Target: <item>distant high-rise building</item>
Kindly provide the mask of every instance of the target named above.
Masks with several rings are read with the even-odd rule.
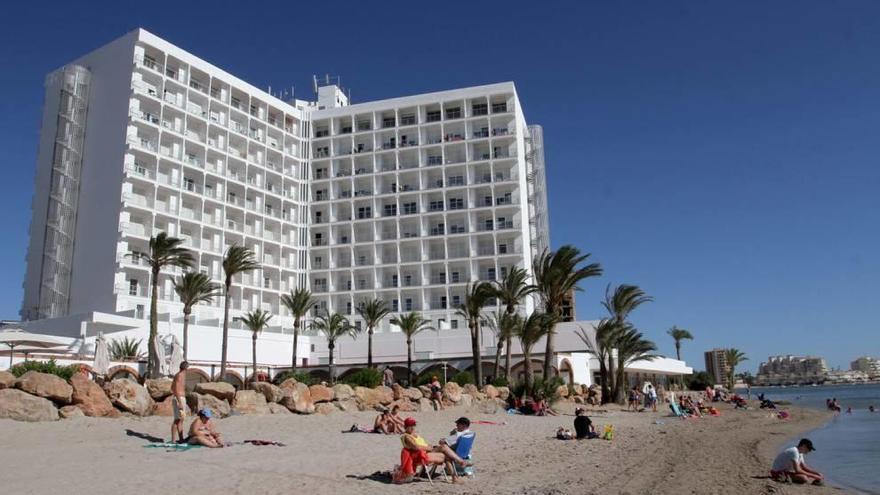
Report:
[[[767,362],[763,362],[759,365],[756,383],[760,385],[779,385],[786,384],[819,383],[824,381],[829,370],[824,359],[820,357],[808,356],[770,356]]]
[[[872,357],[862,356],[851,362],[850,369],[853,371],[860,371],[866,373],[871,379],[880,378],[880,360],[879,360]]]
[[[725,354],[726,349],[716,348],[704,353],[706,369],[707,372],[714,381],[715,384],[721,384],[725,383],[727,374],[730,368],[727,362]]]

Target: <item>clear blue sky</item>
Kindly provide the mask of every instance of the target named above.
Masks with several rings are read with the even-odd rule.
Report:
[[[702,351],[717,346],[736,346],[747,353],[751,370],[769,354],[820,354],[839,367],[862,354],[880,355],[880,124],[880,2],[852,1],[698,2],[573,2],[566,8],[555,2],[439,2],[428,11],[415,2],[209,2],[49,2],[7,2],[0,20],[0,51],[4,63],[0,83],[0,187],[6,212],[0,219],[3,276],[0,280],[0,317],[18,317],[44,74],[140,25],[261,88],[296,85],[298,96],[308,97],[311,74],[339,74],[356,102],[507,80],[515,80],[528,120],[545,126],[553,245],[576,244],[604,266],[605,277],[586,283],[576,306],[580,319],[597,317],[601,311],[598,301],[607,283],[637,283],[657,300],[634,314],[634,322],[669,354],[674,352],[665,331],[674,324],[690,329],[697,339],[685,344],[684,357],[702,370]]]

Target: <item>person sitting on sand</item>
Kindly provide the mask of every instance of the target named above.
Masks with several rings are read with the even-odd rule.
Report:
[[[444,408],[442,402],[442,387],[437,376],[432,376],[432,380],[429,385],[431,394],[431,400],[436,410],[443,410]]]
[[[391,410],[388,418],[394,426],[394,432],[399,433],[404,433],[404,425],[405,419],[401,417],[399,413],[400,407],[399,405],[394,405]]]
[[[563,427],[559,427],[556,432],[556,438],[560,440],[572,440],[574,437],[571,431]]]
[[[540,416],[558,416],[557,412],[547,405],[542,395],[538,395],[532,405],[535,415]]]
[[[574,426],[576,434],[575,439],[586,439],[599,438],[589,417],[585,414],[585,410],[582,408],[575,408],[575,415]]]
[[[373,433],[392,434],[396,433],[396,425],[394,421],[391,417],[391,414],[388,409],[383,407],[380,411],[380,414],[374,419]]]
[[[810,483],[817,485],[823,484],[823,475],[807,466],[804,461],[804,455],[815,450],[812,441],[806,438],[802,438],[799,442],[797,446],[783,450],[774,460],[770,473],[771,478],[777,481],[790,481],[801,484]]]
[[[224,447],[222,436],[217,432],[211,419],[212,415],[211,410],[203,408],[199,410],[197,416],[192,423],[189,430],[189,434],[188,443],[195,445],[200,445],[211,448],[220,448]]]

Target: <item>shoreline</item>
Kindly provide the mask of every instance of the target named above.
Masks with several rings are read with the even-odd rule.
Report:
[[[829,418],[820,411],[792,407],[790,420],[771,419],[768,410],[737,411],[724,404],[721,417],[681,420],[660,412],[628,413],[609,405],[600,412],[587,410],[599,432],[607,422],[614,425],[615,440],[561,441],[552,438],[558,426],[571,428],[572,416],[532,417],[480,413],[460,406],[443,411],[406,414],[419,420],[418,430],[430,443],[447,434],[455,418],[462,416],[506,425],[474,424],[477,439],[473,450],[477,476],[456,486],[437,479],[433,485],[424,481],[403,487],[361,478],[399,463],[400,442],[397,436],[341,432],[355,423],[371,423],[374,412],[335,413],[330,415],[236,416],[218,421],[218,427],[231,442],[254,438],[282,441],[287,447],[236,446],[225,449],[196,449],[180,453],[142,447],[147,441],[125,433],[126,428],[140,434],[167,438],[171,421],[160,417],[106,419],[80,418],[51,423],[21,423],[0,419],[6,449],[0,450],[0,483],[12,493],[89,492],[96,495],[157,489],[156,479],[177,479],[191,493],[288,493],[293,490],[314,494],[457,493],[573,495],[591,492],[630,494],[733,493],[844,493],[840,488],[795,486],[766,479],[771,461],[783,444],[823,424]],[[566,402],[556,404],[559,411],[571,415],[576,405]]]

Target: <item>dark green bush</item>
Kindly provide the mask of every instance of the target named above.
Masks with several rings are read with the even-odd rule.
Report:
[[[559,399],[558,388],[562,385],[564,385],[564,381],[562,378],[554,376],[546,380],[542,378],[536,378],[532,390],[532,394],[533,398],[539,397],[543,397],[547,403],[551,403]]]
[[[432,380],[433,375],[424,375],[416,380],[416,386],[428,386]],[[442,384],[440,385],[445,385],[445,382],[442,376],[438,375],[438,381]]]
[[[33,371],[55,375],[67,381],[71,378],[78,368],[73,366],[66,366],[58,365],[53,358],[48,361],[25,361],[15,365],[8,370],[17,377],[24,375],[27,371]]]
[[[685,383],[689,390],[696,391],[701,391],[713,385],[713,380],[707,372],[703,371],[699,371],[685,378]]]
[[[299,382],[309,386],[316,384],[318,380],[308,373],[301,371],[294,372],[290,371],[285,371],[275,376],[272,382],[276,385],[279,385],[288,379],[292,378]]]
[[[353,387],[358,386],[370,388],[374,388],[382,384],[383,378],[382,372],[373,368],[364,368],[353,373],[344,379],[344,383],[345,383]]]
[[[505,377],[497,377],[492,380],[491,384],[496,387],[508,386],[508,379]]]
[[[451,380],[461,386],[468,384],[474,384],[474,377],[470,372],[466,371],[461,371],[455,375]]]

